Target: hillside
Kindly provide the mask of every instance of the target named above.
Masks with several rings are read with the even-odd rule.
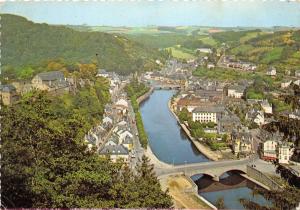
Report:
[[[155,49],[148,48],[141,44],[124,37],[100,32],[82,32],[71,29],[64,26],[54,26],[46,24],[36,24],[22,17],[8,14],[1,15],[2,29],[1,44],[2,42],[2,66],[11,66],[15,68],[19,68],[23,66],[38,66],[42,63],[50,60],[61,59],[70,64],[82,63],[99,62],[101,67],[121,73],[129,73],[138,70],[142,70],[145,66],[149,69],[157,67],[155,63],[155,59],[162,59],[162,53]],[[98,59],[96,56],[98,53]]]

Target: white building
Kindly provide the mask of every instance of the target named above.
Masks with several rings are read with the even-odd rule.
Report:
[[[237,98],[242,98],[244,94],[246,88],[242,86],[238,85],[232,85],[234,86],[230,86],[228,87],[228,91],[227,93],[228,97]]]
[[[199,48],[195,51],[199,52],[206,53],[212,53],[212,50],[209,48]]]
[[[207,66],[208,69],[212,69],[215,68],[215,65],[211,63],[208,63]]]
[[[248,120],[249,120],[255,123],[260,126],[264,124],[265,122],[264,113],[262,111],[253,109],[251,110],[247,113],[246,112],[246,116],[245,119]]]
[[[292,82],[292,80],[287,80],[282,82],[281,83],[281,88],[286,88],[290,86]]]
[[[123,162],[128,162],[129,158],[129,152],[127,148],[122,145],[105,145],[99,152],[99,154],[102,156],[110,156],[110,160],[111,158],[112,162],[116,162],[118,159],[122,159],[125,161]]]
[[[291,151],[290,146],[286,143],[279,143],[277,147],[277,158],[279,163],[288,164],[289,162],[290,156],[292,155],[290,151]]]
[[[265,113],[270,114],[272,114],[272,107],[268,101],[267,100],[263,100],[261,103],[261,106]]]
[[[209,106],[211,107],[205,106],[201,106],[203,107],[198,107],[193,110],[192,113],[192,118],[194,122],[197,121],[204,123],[212,122],[217,123],[222,114],[224,113],[225,109],[223,106]]]
[[[276,76],[276,74],[277,72],[275,67],[271,67],[268,69],[266,74],[269,76]]]
[[[99,76],[104,77],[106,78],[109,77],[109,73],[104,69],[99,69],[97,72],[96,78],[97,77],[101,77]]]
[[[268,160],[268,161],[272,160],[276,160],[277,158],[277,153],[276,151],[278,143],[277,141],[270,139],[271,140],[267,140],[264,142],[260,143],[261,145],[261,158],[264,160]]]

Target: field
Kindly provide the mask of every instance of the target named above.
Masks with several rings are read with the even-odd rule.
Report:
[[[193,54],[186,52],[183,50],[182,50],[178,47],[171,47],[166,49],[171,49],[172,52],[172,56],[176,57],[174,58],[185,59],[192,59],[196,57]]]

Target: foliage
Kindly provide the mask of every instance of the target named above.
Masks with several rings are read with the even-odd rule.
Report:
[[[141,144],[143,148],[147,148],[148,143],[148,139],[146,131],[145,131],[141,115],[139,109],[139,105],[137,101],[137,98],[143,95],[147,92],[149,91],[149,87],[146,86],[142,83],[140,83],[136,80],[138,79],[133,78],[131,82],[127,85],[126,85],[125,89],[127,93],[128,97],[130,97],[131,102],[133,109],[135,113],[135,117],[137,128],[139,135],[139,139]]]
[[[210,79],[216,79],[224,81],[235,81],[244,80],[249,80],[253,79],[255,75],[252,73],[237,70],[220,68],[215,68],[212,70],[205,68],[207,67],[199,66],[194,72],[193,70],[193,75],[195,76],[202,77]]]
[[[224,199],[225,198],[221,197],[217,199],[216,203],[216,207],[219,209],[225,209],[224,200]]]
[[[1,194],[4,206],[12,208],[26,207],[31,208],[72,208],[76,207],[87,208],[170,208],[172,204],[170,196],[165,192],[161,191],[160,185],[154,174],[153,168],[146,157],[142,157],[142,162],[137,168],[137,174],[133,175],[122,162],[113,163],[108,159],[100,157],[93,149],[89,150],[83,140],[84,134],[91,127],[87,127],[88,122],[82,114],[75,109],[69,109],[64,106],[60,99],[56,99],[42,92],[33,92],[24,96],[18,104],[1,109],[1,115],[3,116],[1,137],[2,141],[1,152],[3,156],[1,163],[1,176],[2,181]]]
[[[155,49],[150,49],[139,43],[134,42],[122,36],[115,36],[100,32],[81,32],[62,26],[52,26],[45,24],[36,24],[27,20],[23,17],[6,14],[1,15],[3,29],[1,39],[3,52],[2,55],[2,66],[10,65],[16,68],[21,68],[29,66],[33,68],[37,72],[37,66],[48,60],[63,59],[69,64],[97,62],[103,68],[123,74],[127,74],[134,71],[147,70],[159,68],[155,62],[156,59],[164,60],[166,54]],[[32,72],[21,70],[23,75],[31,74]]]

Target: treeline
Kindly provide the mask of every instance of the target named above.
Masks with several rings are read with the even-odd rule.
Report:
[[[139,135],[139,139],[142,146],[142,147],[146,149],[148,144],[148,137],[146,131],[145,131],[143,122],[142,117],[139,110],[139,105],[137,101],[137,98],[149,91],[149,87],[145,86],[143,83],[139,83],[137,79],[134,79],[125,87],[128,97],[130,97],[131,103],[133,107],[133,109],[135,113],[135,117],[137,128]]]
[[[30,67],[34,70],[44,61],[59,59],[64,59],[68,64],[87,63],[95,62],[100,63],[101,67],[110,70],[123,74],[127,74],[134,71],[140,71],[141,69],[150,70],[158,68],[158,66],[155,62],[157,58],[163,62],[166,55],[163,51],[159,51],[156,49],[151,49],[141,44],[124,37],[100,32],[81,32],[62,26],[56,26],[44,24],[37,24],[27,20],[23,17],[6,14],[1,14],[1,23],[3,28],[1,36],[2,50],[2,66],[17,68],[22,67]]]
[[[2,143],[1,148],[1,193],[2,205],[9,208],[119,208],[169,208],[173,205],[167,192],[161,191],[160,185],[147,158],[143,157],[142,162],[137,168],[137,174],[133,175],[131,171],[121,163],[113,163],[109,160],[98,155],[94,149],[89,150],[83,139],[85,134],[91,127],[93,122],[103,116],[103,106],[109,99],[105,97],[107,84],[103,81],[96,81],[95,85],[85,87],[74,95],[66,95],[61,98],[55,98],[43,92],[37,91],[26,95],[15,105],[1,108],[2,123],[1,132]]]

